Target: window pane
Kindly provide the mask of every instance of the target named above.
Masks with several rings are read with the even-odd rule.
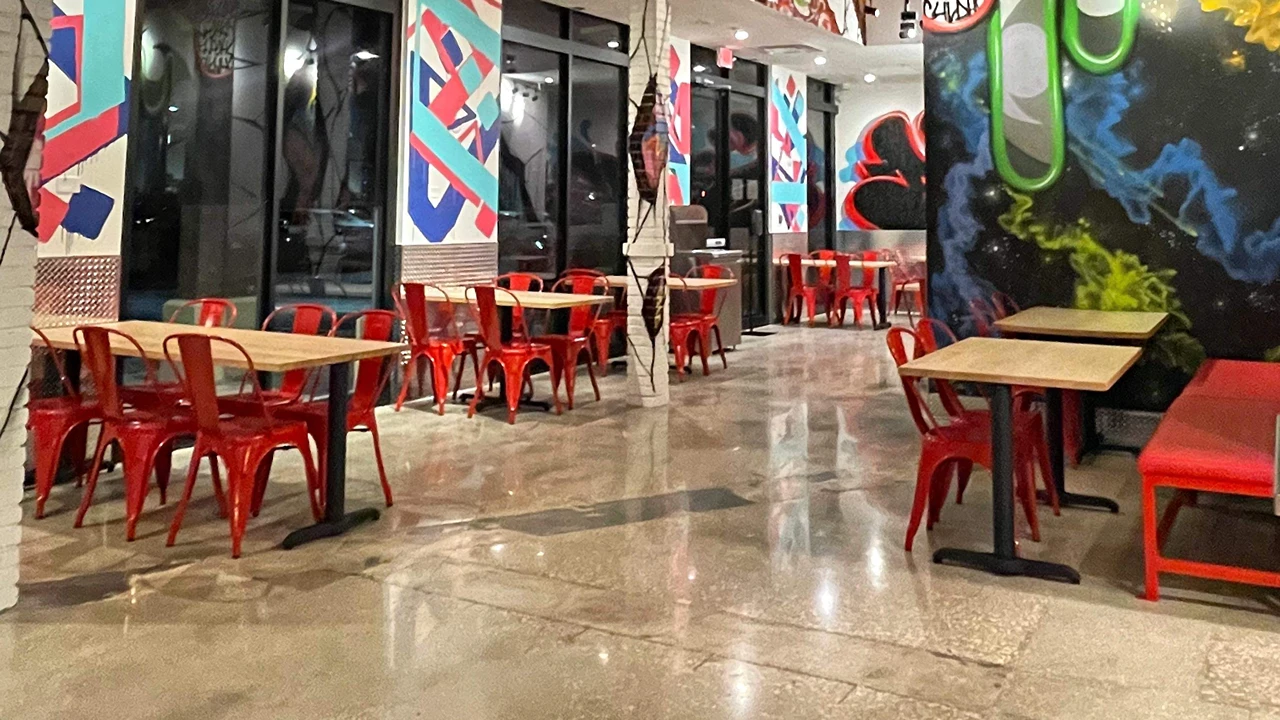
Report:
[[[502,4],[502,23],[556,37],[563,37],[563,26],[562,19],[564,10],[560,7],[536,0],[508,0]]]
[[[572,128],[571,143],[569,213],[566,266],[594,268],[609,273],[620,271],[623,234],[621,216],[626,190],[622,174],[626,166],[622,140],[624,136],[622,104],[627,71],[622,68],[579,58],[574,60],[571,73],[572,88],[570,118]]]
[[[691,95],[691,157],[690,180],[691,203],[705,207],[708,215],[708,229],[712,236],[723,237],[725,232],[723,209],[723,186],[720,181],[722,161],[719,149],[719,121],[720,97],[717,92],[695,87]]]
[[[286,19],[282,85],[284,89],[278,194],[280,225],[271,298],[276,305],[300,302],[322,302],[343,313],[371,307],[375,302],[374,269],[385,236],[386,196],[384,187],[387,129],[389,113],[388,65],[391,55],[391,16],[374,10],[322,0],[291,0]]]
[[[271,165],[271,143],[264,131],[276,104],[267,89],[272,64],[271,15],[276,4],[259,0],[217,5],[230,11],[211,16],[204,5],[182,0],[148,0],[143,13],[140,66],[134,76],[138,87],[129,178],[132,189],[131,227],[123,254],[128,260],[127,290],[123,299],[124,318],[164,320],[180,300],[216,296],[234,299],[243,325],[256,324],[264,250],[265,214],[271,203],[264,170]],[[197,33],[199,27],[212,28],[216,33]],[[234,38],[228,43],[215,42],[219,38]]]
[[[808,114],[807,143],[808,165],[809,250],[826,249],[831,248],[831,189],[828,184],[829,164],[829,114],[812,110]]]
[[[504,43],[504,64],[501,85],[501,119],[500,164],[499,265],[501,272],[521,271],[538,273],[550,278],[556,275],[560,224],[562,135],[560,55],[512,43]]]
[[[627,52],[626,39],[623,26],[603,19],[581,13],[573,13],[573,23],[571,39],[586,44],[601,48]]]
[[[742,83],[759,86],[762,86],[766,84],[763,77],[764,66],[753,62],[740,59],[736,59],[732,68],[729,73],[730,79],[737,83]]]
[[[692,71],[695,75],[704,74],[716,77],[719,77],[721,72],[716,63],[716,55],[715,51],[693,45],[690,57],[692,65]]]

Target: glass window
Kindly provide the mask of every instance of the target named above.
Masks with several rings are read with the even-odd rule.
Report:
[[[628,51],[624,26],[613,22],[582,13],[574,12],[572,18],[572,26],[571,39],[578,42],[596,47],[623,52]]]
[[[832,217],[829,161],[831,116],[824,112],[811,110],[808,114],[808,124],[806,137],[808,162],[807,177],[809,215],[809,250],[831,249],[831,235]]]
[[[691,96],[691,154],[690,183],[691,203],[705,207],[708,215],[708,229],[712,236],[723,237],[726,232],[722,210],[724,206],[721,172],[722,160],[719,146],[720,132],[720,93],[695,86]]]
[[[766,66],[739,58],[735,60],[733,67],[729,72],[729,77],[733,82],[759,86],[767,85],[764,76]]]
[[[255,325],[263,272],[266,211],[272,206],[266,172],[272,161],[273,143],[266,133],[276,100],[268,93],[273,43],[267,31],[275,3],[256,0],[217,4],[230,12],[211,16],[202,5],[183,0],[148,0],[143,13],[137,95],[128,178],[132,190],[131,225],[126,235],[127,275],[122,314],[127,319],[164,320],[181,301],[208,296],[231,297],[244,324]],[[207,41],[219,37],[235,38],[231,44]],[[196,30],[207,26],[218,30],[213,35]]]
[[[570,144],[569,220],[567,230],[566,267],[587,267],[610,273],[621,271],[623,234],[622,214],[626,200],[626,186],[623,181],[626,164],[622,128],[624,122],[623,107],[626,72],[625,68],[574,57],[570,76],[572,84],[570,116],[572,125]]]
[[[807,96],[810,103],[819,102],[828,104],[833,103],[832,92],[832,85],[813,78],[808,78],[807,83]]]
[[[536,0],[508,0],[502,3],[502,20],[504,24],[556,37],[563,37],[563,16],[565,11],[560,7]]]
[[[705,48],[692,45],[690,58],[692,65],[691,71],[696,75],[702,75],[702,74],[719,77],[721,72],[716,63],[716,55],[715,51]]]
[[[557,274],[561,199],[562,139],[563,135],[561,55],[513,43],[505,43],[500,99],[501,114],[499,220],[499,267],[501,272],[523,271],[553,277]]]

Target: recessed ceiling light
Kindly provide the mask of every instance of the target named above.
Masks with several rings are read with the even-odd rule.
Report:
[[[917,35],[917,31],[914,27],[907,30],[907,38],[915,38]]]
[[[356,60],[366,61],[380,57],[379,55],[368,50],[360,50],[353,55]]]
[[[735,32],[734,36],[737,40],[742,41],[746,41],[749,37],[749,33],[745,30],[740,29]]]
[[[607,47],[611,49],[616,49],[620,47],[619,41],[615,40],[611,40],[607,42]]]
[[[827,64],[827,57],[820,55],[814,58],[814,64],[820,66]]]
[[[875,82],[877,78],[875,74],[871,73],[864,74],[864,81],[869,84]]]
[[[554,84],[555,82],[555,78],[550,76],[546,76],[543,81],[547,84]]]
[[[692,70],[695,72],[701,73],[706,71],[706,66],[699,64],[693,66]]]

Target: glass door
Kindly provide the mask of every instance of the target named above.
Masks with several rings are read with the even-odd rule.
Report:
[[[387,186],[392,88],[392,14],[326,0],[294,0],[288,4],[283,28],[281,94],[277,147],[276,200],[278,212],[268,306],[307,302],[324,303],[342,313],[377,306],[387,234]]]

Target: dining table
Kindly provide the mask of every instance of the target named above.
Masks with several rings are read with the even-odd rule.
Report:
[[[717,278],[695,277],[671,277],[669,281],[669,289],[677,291],[698,291],[729,288],[738,284],[738,279],[731,277]],[[622,275],[610,275],[606,277],[610,289],[627,289],[631,281],[629,277]]]
[[[341,535],[357,525],[378,519],[379,511],[375,508],[363,508],[348,512],[345,507],[347,413],[351,381],[351,364],[356,361],[397,355],[406,349],[406,344],[349,338],[173,324],[161,322],[133,321],[103,322],[96,325],[124,333],[137,341],[137,346],[116,335],[111,335],[111,353],[117,357],[143,357],[151,362],[164,359],[164,340],[174,334],[195,333],[234,341],[243,347],[257,371],[277,373],[327,367],[329,394],[327,405],[328,452],[323,470],[327,492],[323,519],[318,523],[290,532],[283,541],[284,548],[289,549],[319,539]],[[73,326],[42,329],[53,348],[66,352],[68,375],[74,382],[79,376],[80,359]],[[249,368],[244,355],[219,342],[211,347],[214,365],[244,369]],[[33,336],[32,346],[40,346],[43,341]]]
[[[879,322],[874,324],[874,329],[888,329],[891,325],[887,318],[888,304],[892,289],[888,271],[898,265],[894,260],[865,260],[857,258],[850,258],[849,263],[852,268],[873,269],[877,271],[877,282],[878,286],[877,301],[877,310],[879,317]],[[810,268],[833,269],[837,267],[837,262],[833,259],[822,259],[810,257],[803,257],[801,261],[802,267]],[[786,255],[781,255],[774,258],[774,265],[779,268],[784,268],[787,264]]]
[[[1014,426],[1013,387],[1018,386],[1042,387],[1050,398],[1046,420],[1048,446],[1055,487],[1061,487],[1063,473],[1061,391],[1103,392],[1110,389],[1140,358],[1141,347],[982,337],[970,337],[910,361],[899,368],[901,376],[983,384],[989,387],[992,458],[993,551],[988,552],[951,548],[937,549],[932,560],[936,563],[957,565],[1001,575],[1022,575],[1079,584],[1079,572],[1066,565],[1017,557],[1014,535]]]
[[[612,302],[612,298],[606,294],[596,294],[509,290],[495,294],[495,303],[501,307],[513,307],[517,300],[523,309],[556,310],[564,310]],[[463,286],[447,286],[438,288],[426,287],[426,300],[439,300],[446,299],[455,305],[467,305],[472,298],[468,297],[467,288]]]
[[[1036,339],[1074,340],[1078,342],[1140,345],[1150,340],[1165,324],[1169,318],[1168,312],[1103,310],[1035,306],[997,320],[993,323],[1003,336]],[[1060,506],[1099,508],[1118,514],[1120,508],[1114,500],[1087,494],[1069,492],[1062,481],[1064,474],[1060,471],[1055,474],[1060,481],[1056,486]],[[1099,443],[1090,396],[1086,395],[1080,404],[1083,417],[1084,447],[1091,450],[1098,449]],[[1048,417],[1061,417],[1061,392],[1046,393],[1046,413]],[[1057,469],[1063,462],[1062,455],[1051,448],[1051,461]],[[1061,438],[1060,428],[1047,427],[1046,432],[1053,438]]]

